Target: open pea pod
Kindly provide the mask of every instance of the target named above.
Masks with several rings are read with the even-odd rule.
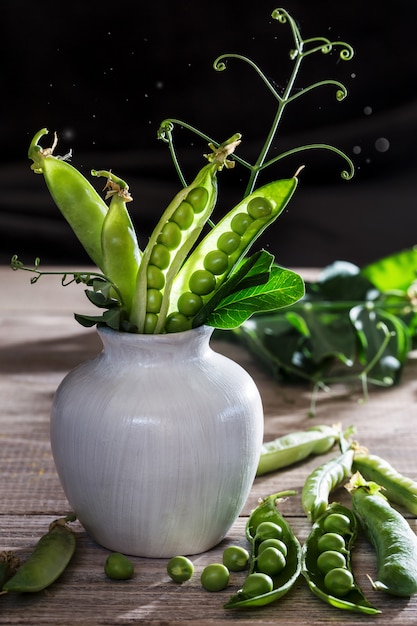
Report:
[[[299,181],[295,176],[290,179],[273,181],[256,190],[241,201],[220,220],[216,225],[200,242],[192,252],[174,278],[170,298],[168,321],[168,331],[171,320],[190,311],[189,303],[198,297],[198,304],[188,317],[192,320],[212,298],[214,294],[233,272],[256,240],[267,227],[275,221],[285,208],[296,190]],[[267,306],[260,309],[267,310]]]
[[[277,501],[291,495],[296,495],[295,491],[286,491],[273,494],[261,501],[257,508],[252,511],[246,526],[246,535],[252,546],[251,557],[248,576],[259,571],[258,566],[259,545],[266,539],[258,535],[258,528],[265,522],[271,522],[282,529],[281,539],[287,549],[285,567],[277,574],[271,576],[273,584],[272,590],[262,594],[248,597],[242,589],[230,597],[224,608],[246,608],[267,605],[279,599],[289,591],[299,577],[301,569],[301,547],[289,524],[279,512],[276,506]]]
[[[305,543],[302,548],[301,571],[310,589],[315,595],[328,604],[340,609],[368,614],[374,614],[381,613],[366,598],[357,584],[351,571],[351,552],[357,536],[357,523],[355,515],[347,508],[334,502],[328,507],[323,515],[317,519]],[[329,589],[325,581],[326,575],[332,570],[334,571],[341,568],[346,576],[351,576],[351,582],[349,591],[343,590],[343,595]],[[345,561],[344,565],[336,563],[335,552]],[[336,540],[335,535],[339,537],[343,547],[333,545]]]

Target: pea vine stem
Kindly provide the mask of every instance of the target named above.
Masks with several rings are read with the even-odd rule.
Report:
[[[383,338],[378,349],[368,363],[364,366],[362,370],[356,374],[349,376],[337,377],[339,376],[329,377],[324,380],[316,381],[314,385],[311,397],[309,412],[310,417],[314,417],[318,392],[322,390],[328,393],[330,389],[329,385],[340,382],[345,383],[351,380],[359,380],[362,390],[362,397],[364,402],[368,401],[369,397],[368,382],[381,386],[387,386],[393,383],[389,381],[382,382],[369,377],[369,375],[375,365],[376,365],[383,355],[393,334],[383,322],[379,322],[376,327],[383,332]]]
[[[181,120],[173,118],[169,118],[162,121],[158,130],[158,138],[168,144],[172,159],[176,170],[181,182],[184,187],[187,186],[187,182],[181,168],[175,148],[173,136],[173,132],[175,125],[176,125],[188,130],[202,139],[208,144],[211,144],[216,147],[220,147],[221,143],[201,131],[190,124]],[[235,154],[233,156],[233,160],[247,168],[251,168],[251,164]]]
[[[23,264],[16,255],[13,255],[10,266],[13,271],[21,270],[36,274],[31,279],[31,284],[34,284],[43,276],[51,275],[56,276],[61,276],[61,282],[62,286],[68,286],[73,283],[82,283],[89,286],[93,277],[105,284],[115,292],[121,305],[123,305],[123,298],[117,286],[106,276],[99,272],[80,272],[72,270],[68,271],[55,271],[53,270],[45,271],[38,269],[40,265],[40,260],[38,256],[34,262],[34,267],[28,267]]]
[[[368,383],[371,382],[379,386],[389,386],[393,382],[387,380],[383,382],[376,380],[370,376],[372,370],[382,357],[393,335],[384,322],[379,322],[377,328],[382,331],[383,336],[380,344],[377,350],[370,360],[362,367],[360,371],[356,371],[349,375],[338,376],[338,375],[322,377],[319,375],[312,376],[294,366],[283,363],[278,357],[274,356],[272,360],[274,364],[274,368],[276,375],[282,367],[289,374],[294,374],[298,377],[313,385],[310,400],[310,404],[308,412],[309,417],[314,417],[316,412],[316,406],[319,392],[331,393],[331,389],[330,385],[337,383],[347,384],[356,381],[360,383],[362,390],[362,398],[365,403],[369,399]],[[258,355],[267,363],[271,364],[271,354],[257,338],[255,333],[250,330],[250,321],[247,326],[245,334],[247,343],[252,344]],[[338,302],[336,308],[345,308],[346,304],[353,304],[351,303]],[[236,335],[242,334],[242,330],[238,328],[234,330]],[[291,311],[298,306],[296,304],[290,307]],[[329,307],[325,304],[323,308],[325,310]]]
[[[343,60],[350,60],[353,56],[353,48],[348,44],[341,41],[332,41],[323,37],[315,37],[303,40],[295,21],[285,9],[279,8],[272,11],[272,17],[282,24],[289,23],[294,42],[294,47],[289,54],[290,58],[294,63],[288,82],[281,95],[256,63],[247,57],[236,53],[223,54],[216,58],[213,64],[215,70],[221,72],[227,69],[226,61],[233,59],[244,62],[254,70],[278,103],[272,124],[266,138],[254,163],[250,163],[235,154],[234,160],[249,170],[249,177],[243,197],[249,195],[255,188],[259,174],[264,170],[284,158],[302,151],[314,149],[330,150],[340,156],[346,161],[348,168],[341,171],[341,176],[346,180],[352,178],[354,171],[353,161],[341,150],[333,146],[321,143],[315,143],[294,148],[268,160],[268,156],[281,124],[285,108],[288,104],[303,95],[316,88],[328,85],[336,87],[336,97],[339,102],[347,96],[347,89],[341,82],[331,79],[321,80],[294,92],[295,82],[300,70],[302,61],[306,57],[316,53],[328,54],[337,46],[341,48],[339,56]],[[206,141],[215,145],[219,145],[214,139],[203,133],[193,126],[180,120],[174,119],[166,119],[161,123],[158,133],[158,137],[168,143],[174,165],[182,184],[186,187],[186,181],[181,169],[174,145],[173,134],[174,125],[178,125],[190,131]]]

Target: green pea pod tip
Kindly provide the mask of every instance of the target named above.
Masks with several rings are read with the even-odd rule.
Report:
[[[230,169],[234,167],[235,163],[227,158],[234,152],[236,148],[241,142],[242,135],[239,133],[235,133],[234,135],[222,143],[217,148],[211,141],[208,145],[213,152],[202,155],[211,163],[216,163],[216,169],[220,170],[224,167]]]
[[[111,171],[103,170],[99,170],[91,169],[91,175],[95,177],[103,177],[107,179],[107,182],[103,190],[107,192],[105,196],[106,200],[116,195],[121,198],[125,202],[129,202],[133,200],[133,199],[129,191],[129,186],[124,180],[119,177],[115,176]]]
[[[57,144],[58,140],[56,132],[54,134],[54,139],[51,148],[43,148],[39,145],[39,141],[43,136],[48,134],[49,132],[47,128],[43,128],[35,134],[30,144],[28,151],[28,158],[33,161],[31,168],[35,173],[42,174],[44,170],[42,166],[44,159],[49,157],[56,158],[63,160],[68,160],[71,156],[71,151],[62,157],[52,155]]]
[[[370,495],[378,494],[382,497],[386,499],[383,493],[383,487],[379,485],[373,481],[367,481],[358,470],[351,477],[347,484],[346,482],[345,488],[351,493],[360,488],[364,488]]]

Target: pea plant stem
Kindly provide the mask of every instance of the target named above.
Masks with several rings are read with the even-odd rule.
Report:
[[[304,57],[317,53],[328,54],[336,46],[343,47],[339,57],[344,60],[350,60],[353,55],[353,49],[348,44],[339,41],[333,42],[325,38],[317,37],[303,40],[296,23],[290,15],[283,9],[277,9],[272,13],[272,17],[282,23],[288,23],[292,32],[294,47],[290,52],[290,58],[294,64],[288,81],[281,95],[256,63],[243,55],[232,53],[223,54],[216,58],[213,64],[215,70],[221,72],[226,69],[226,61],[233,59],[242,61],[251,67],[272,94],[278,104],[269,132],[255,161],[251,163],[237,156],[234,157],[235,161],[249,170],[249,177],[243,196],[245,198],[254,191],[260,172],[286,157],[308,149],[321,149],[333,151],[344,159],[348,165],[348,170],[343,170],[341,174],[345,180],[349,180],[354,175],[354,165],[351,159],[343,152],[336,147],[325,144],[314,144],[294,148],[268,160],[268,156],[280,126],[285,108],[288,104],[311,90],[327,85],[331,85],[337,87],[336,96],[337,100],[343,100],[347,94],[347,88],[337,80],[329,79],[318,81],[294,92],[294,86]],[[191,125],[176,119],[168,119],[163,121],[158,132],[158,137],[168,143],[175,168],[183,185],[186,184],[175,150],[172,132],[176,124],[190,131],[211,144],[219,146],[214,140]]]
[[[300,68],[302,56],[298,55],[296,60],[286,88],[282,97],[280,96],[268,81],[267,82],[276,97],[278,101],[278,107],[270,130],[262,148],[254,164],[251,168],[251,172],[245,192],[245,196],[252,192],[255,186],[256,181],[271,147],[273,141],[278,131],[281,122],[285,107],[288,101],[295,82],[296,77]],[[299,46],[303,46],[301,42]]]

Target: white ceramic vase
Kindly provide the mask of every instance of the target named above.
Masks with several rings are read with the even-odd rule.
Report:
[[[251,377],[240,365],[212,350],[209,344],[212,328],[202,327],[190,331],[160,335],[139,335],[103,329],[98,330],[104,347],[99,355],[77,367],[64,378],[55,395],[51,419],[51,444],[56,467],[69,504],[88,533],[95,541],[111,550],[144,557],[168,557],[180,554],[195,554],[210,549],[222,540],[240,513],[249,493],[256,472],[263,435],[263,411],[259,392]]]

